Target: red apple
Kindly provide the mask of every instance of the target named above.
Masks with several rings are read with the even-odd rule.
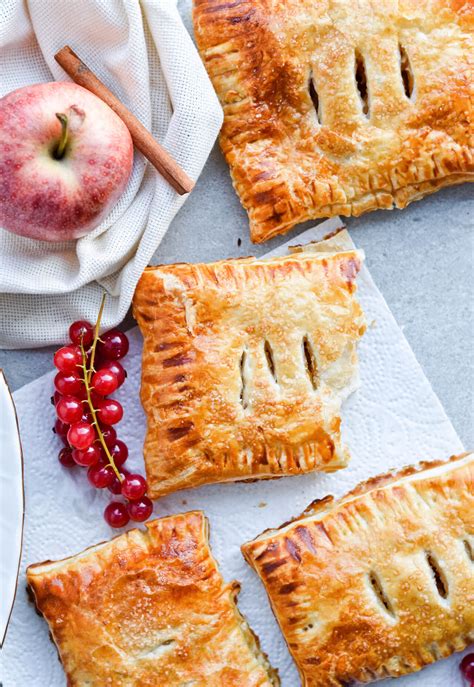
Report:
[[[109,212],[124,190],[132,169],[133,155],[133,143],[127,127],[108,105],[82,87],[68,81],[38,84],[16,90],[0,99],[0,227],[19,235],[45,241],[63,241],[77,238],[86,234],[96,227]]]

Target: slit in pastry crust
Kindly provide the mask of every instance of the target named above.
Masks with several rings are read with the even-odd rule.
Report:
[[[336,3],[301,0],[274,1],[262,0],[194,0],[194,25],[197,44],[225,113],[219,142],[230,167],[233,184],[249,217],[251,239],[259,244],[307,220],[338,215],[357,215],[379,209],[401,208],[443,187],[474,179],[472,70],[471,57],[474,52],[471,2],[418,0],[405,3],[365,0],[340,0]]]
[[[339,501],[329,497],[314,503],[299,517],[277,529],[267,531],[242,547],[243,554],[264,583],[277,619],[302,677],[303,686],[322,687],[359,684],[410,673],[466,647],[474,641],[474,580],[470,542],[474,534],[474,457],[472,453],[453,457],[447,462],[426,463],[367,480]]]
[[[202,512],[196,511],[171,516],[149,522],[146,531],[135,529],[69,558],[28,566],[27,580],[38,610],[48,623],[70,684],[79,687],[95,685],[163,685],[177,687],[187,684],[221,687],[225,684],[237,684],[243,687],[276,687],[280,684],[276,670],[272,669],[255,636],[236,606],[239,585],[235,582],[225,584],[209,548],[207,521]]]
[[[289,256],[267,259],[244,258],[207,264],[165,265],[146,269],[135,291],[133,310],[144,337],[141,398],[148,419],[144,453],[150,496],[156,498],[176,490],[208,483],[272,478],[314,471],[334,471],[347,465],[348,453],[341,440],[340,409],[343,401],[358,385],[356,346],[366,327],[363,314],[355,296],[355,282],[364,254],[354,248],[344,230],[335,237],[296,250]]]

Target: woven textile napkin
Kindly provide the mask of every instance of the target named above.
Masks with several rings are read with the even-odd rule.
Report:
[[[38,0],[0,0],[0,97],[20,87],[48,80],[69,80],[54,59],[54,54],[66,44],[70,45],[97,75],[141,121],[195,180],[199,175],[215,140],[222,121],[221,109],[193,43],[180,18],[175,0]],[[184,201],[136,151],[133,171],[125,193],[107,218],[89,235],[76,241],[54,244],[18,237],[0,228],[0,347],[19,348],[50,344],[64,339],[66,323],[78,318],[94,319],[103,289],[108,293],[104,324],[108,328],[120,322],[127,312],[137,280],[161,241],[172,219]]]

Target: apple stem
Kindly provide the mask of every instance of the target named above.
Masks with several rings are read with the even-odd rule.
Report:
[[[65,153],[66,148],[68,141],[68,117],[63,113],[56,113],[56,116],[60,122],[62,127],[61,136],[57,145],[54,151],[54,157],[59,160],[63,158]]]

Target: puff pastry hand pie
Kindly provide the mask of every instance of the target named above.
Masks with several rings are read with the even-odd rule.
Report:
[[[276,477],[318,470],[332,471],[345,466],[349,455],[340,440],[340,403],[357,385],[356,343],[365,329],[363,315],[355,297],[355,278],[364,256],[356,249],[339,250],[332,245],[343,240],[340,235],[288,257],[260,260],[249,258],[205,264],[175,264],[146,269],[134,296],[134,313],[144,337],[141,397],[149,421],[144,452],[150,496],[156,498],[174,490],[214,482]]]
[[[278,530],[268,531],[242,547],[245,556],[264,582],[275,614],[301,675],[304,687],[344,687],[407,674],[465,647],[474,640],[474,454],[464,454],[444,463],[432,463],[371,479],[337,502],[329,497],[314,504],[300,517]]]
[[[408,203],[445,186],[473,179],[473,39],[474,11],[472,1],[440,0],[283,0],[194,0],[195,33],[201,55],[224,109],[225,118],[220,140],[236,189],[249,216],[252,240],[262,242],[305,220],[336,215],[356,215],[380,208],[405,207]]]
[[[136,529],[65,560],[29,566],[27,578],[38,608],[48,622],[66,672],[69,687],[275,687],[280,684],[276,672],[272,670],[256,639],[234,603],[240,586],[235,582],[225,585],[209,549],[207,523],[201,511],[165,517],[147,524],[147,532]]]

